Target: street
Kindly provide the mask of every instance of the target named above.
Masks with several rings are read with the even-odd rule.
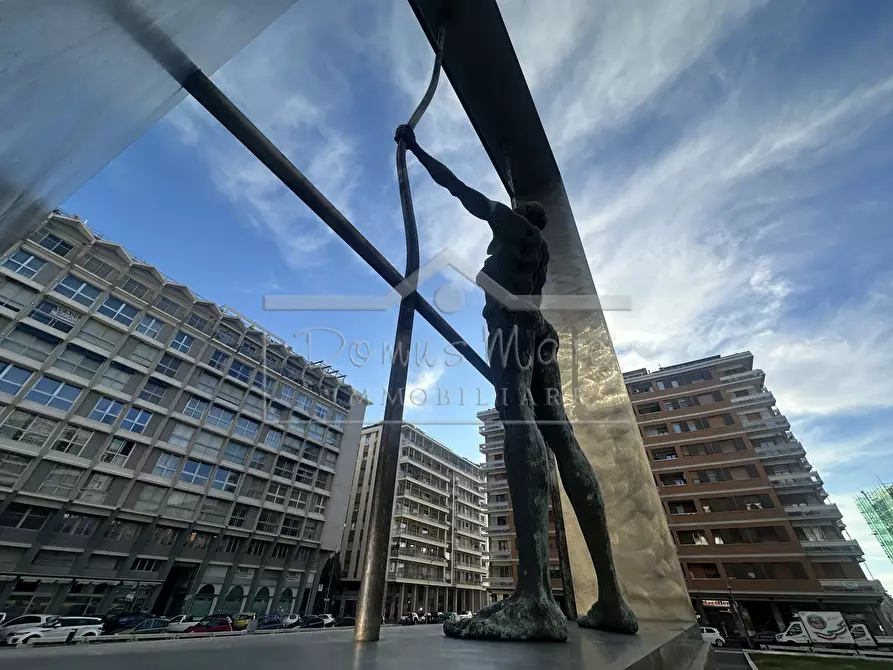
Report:
[[[750,668],[745,658],[742,650],[738,649],[718,649],[714,648],[714,652],[718,670],[737,670]]]

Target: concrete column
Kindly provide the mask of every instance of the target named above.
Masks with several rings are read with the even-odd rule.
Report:
[[[426,614],[432,610],[429,600],[430,593],[429,592],[429,586],[425,584],[424,591],[424,604],[423,606]]]
[[[396,616],[398,618],[404,614],[406,594],[405,592],[406,586],[404,583],[400,583],[399,598],[397,606],[397,612]]]
[[[57,588],[49,604],[47,612],[56,612],[60,610],[65,598],[74,582],[70,580],[66,583],[57,584]]]
[[[452,610],[456,612],[461,611],[459,605],[459,591],[458,587],[453,589]]]
[[[10,581],[0,582],[0,603],[5,603],[9,598],[14,590],[16,585],[18,581],[18,577],[13,577]]]
[[[410,586],[411,592],[410,596],[411,606],[411,611],[417,614],[418,610],[418,597],[417,599],[418,590],[417,585],[414,584]]]
[[[310,593],[304,614],[310,614],[312,611],[322,574],[322,565],[318,558],[318,550],[317,550],[316,573],[312,584]]]
[[[770,601],[770,607],[773,617],[780,633],[782,631],[785,629],[786,624],[779,608],[775,601]]]

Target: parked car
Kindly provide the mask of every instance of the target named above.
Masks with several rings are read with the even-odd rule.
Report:
[[[268,614],[259,618],[257,623],[256,630],[267,630],[280,629],[284,628],[282,615],[276,614]]]
[[[8,615],[4,612],[0,612],[0,627],[4,626],[3,625],[3,622],[6,620],[7,616]]]
[[[776,637],[778,633],[773,631],[765,631],[763,632],[759,632],[754,635],[748,637],[750,645],[756,648],[759,648],[764,645],[772,645],[777,644]]]
[[[301,622],[301,617],[296,614],[289,614],[283,616],[283,628],[294,628],[298,626]]]
[[[318,616],[323,619],[325,623],[325,627],[330,627],[334,624],[335,620],[335,616],[325,613],[327,614],[319,614]]]
[[[111,615],[107,615],[103,621],[103,634],[111,634],[116,633],[121,630],[133,628],[143,620],[154,617],[150,613],[142,611],[132,611]]]
[[[233,630],[245,630],[248,626],[249,622],[258,618],[258,614],[251,612],[236,613],[232,618],[232,626]]]
[[[318,616],[308,616],[302,620],[302,621],[297,627],[302,629],[321,628],[325,628],[325,620]]]
[[[343,617],[338,619],[334,622],[333,627],[355,627],[355,618],[351,617]]]
[[[399,623],[402,625],[414,625],[419,622],[419,616],[414,612],[406,614],[399,619]]]
[[[460,620],[468,619],[472,618],[473,614],[471,611],[465,611],[467,612],[459,613],[457,616],[458,620],[462,621]]]
[[[200,619],[200,617],[188,614],[183,614],[175,616],[171,619],[168,625],[167,632],[172,633],[177,633],[184,632],[191,626],[197,623]]]
[[[56,641],[60,642],[73,641],[87,637],[94,637],[102,634],[102,619],[98,617],[58,617],[40,626],[20,629],[7,639],[9,644],[30,644],[39,639],[47,641]]]
[[[57,618],[57,615],[35,614],[26,614],[6,620],[5,624],[0,627],[0,645],[7,644],[9,638],[13,636],[20,630],[31,628],[37,628]]]
[[[187,628],[186,633],[200,633],[223,632],[231,632],[233,629],[233,621],[228,615],[211,615],[200,620],[196,623]]]
[[[158,617],[145,619],[132,628],[119,630],[115,635],[125,635],[156,634],[168,632],[168,628],[170,621],[166,618]]]
[[[706,641],[717,647],[723,647],[726,642],[725,640],[716,628],[708,627],[700,627],[700,629],[702,640]]]

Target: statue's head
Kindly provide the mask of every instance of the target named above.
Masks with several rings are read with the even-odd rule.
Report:
[[[547,222],[547,216],[545,208],[539,202],[533,201],[519,203],[514,209],[514,211],[528,220],[529,222],[540,230],[545,229]]]

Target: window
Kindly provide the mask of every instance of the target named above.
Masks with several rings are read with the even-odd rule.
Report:
[[[334,468],[337,462],[338,456],[336,452],[331,451],[327,449],[323,453],[323,465]]]
[[[61,340],[25,325],[19,325],[5,338],[0,343],[0,347],[17,353],[34,360],[42,362],[46,360]]]
[[[266,420],[276,423],[281,422],[282,416],[282,409],[276,405],[270,404],[267,408],[266,416]]]
[[[31,376],[32,371],[22,368],[0,361],[0,391],[14,395],[18,393]]]
[[[38,566],[59,567],[70,567],[74,565],[75,561],[80,554],[79,552],[72,552],[48,550],[40,550],[32,561],[32,565]]]
[[[285,401],[286,403],[291,404],[296,396],[296,389],[288,384],[281,384],[279,391],[279,398]]]
[[[0,485],[14,487],[18,479],[23,473],[32,459],[22,456],[4,451],[0,451]]]
[[[272,429],[268,429],[264,441],[264,443],[273,448],[278,448],[282,439],[282,432],[277,430]]]
[[[0,426],[0,436],[12,440],[26,443],[42,447],[57,424],[57,421],[26,412],[15,408]]]
[[[187,318],[187,325],[192,327],[201,332],[208,333],[210,329],[210,322],[205,318],[193,313]]]
[[[120,286],[121,290],[139,299],[144,299],[146,295],[150,292],[150,288],[138,281],[132,278],[127,278],[125,282]]]
[[[306,431],[307,425],[307,421],[298,417],[298,416],[293,414],[289,420],[288,428],[293,431],[300,435],[304,435]]]
[[[260,355],[260,345],[251,341],[247,339],[242,343],[239,349],[240,352],[243,353],[252,358],[259,359]]]
[[[200,431],[193,446],[192,453],[196,455],[202,455],[212,460],[216,460],[223,444],[223,438],[204,431]]]
[[[267,454],[260,450],[256,449],[253,453],[249,467],[260,470],[265,471],[267,466],[268,458]]]
[[[246,417],[239,416],[234,432],[236,434],[251,438],[255,438],[257,436],[259,428],[259,423]]]
[[[202,372],[194,383],[200,389],[210,394],[215,394],[216,389],[219,379],[213,375],[203,372]]]
[[[214,349],[212,354],[208,362],[208,365],[213,368],[222,371],[229,359],[229,356],[222,351]]]
[[[181,364],[180,360],[168,354],[164,354],[156,366],[155,371],[163,375],[174,378]]]
[[[703,530],[692,530],[688,531],[678,531],[679,545],[707,545],[708,543],[706,535]]]
[[[184,542],[184,546],[189,549],[198,550],[205,549],[210,543],[210,534],[194,531],[189,533]]]
[[[144,485],[143,489],[140,493],[137,500],[134,505],[134,510],[156,513],[158,512],[163,502],[168,489],[152,485]]]
[[[17,282],[0,277],[0,305],[14,312],[18,312],[37,295],[37,291],[22,285]],[[30,313],[30,317],[67,332],[71,330],[70,325],[66,327],[48,323],[52,318],[49,313],[57,306],[44,300],[38,307]],[[70,311],[70,319],[73,324],[80,316]],[[38,309],[45,310],[38,314]],[[49,306],[42,306],[44,302]]]
[[[298,469],[297,478],[298,483],[308,485],[312,485],[314,479],[316,475],[316,469],[307,465],[301,464]]]
[[[97,311],[100,313],[126,326],[130,326],[140,310],[130,305],[115,297],[109,295]]]
[[[132,441],[127,440],[117,437],[113,437],[111,441],[104,451],[100,458],[100,462],[107,463],[121,467],[125,467],[125,463],[131,454],[135,445]]]
[[[248,545],[246,553],[250,556],[262,556],[265,552],[267,547],[270,543],[265,541],[257,540],[251,540]]]
[[[228,375],[236,379],[247,383],[251,375],[252,368],[246,364],[234,360],[229,368]]]
[[[98,383],[117,390],[122,390],[126,387],[135,371],[113,362],[109,366],[101,376]]]
[[[62,351],[53,363],[53,366],[71,373],[88,380],[93,378],[101,365],[105,361],[102,357],[86,349],[81,348],[76,345],[70,345]]]
[[[142,524],[127,521],[113,520],[106,531],[104,537],[111,540],[120,541],[131,541],[136,539],[142,527]]]
[[[91,319],[85,325],[78,334],[78,337],[103,349],[109,351],[115,348],[120,340],[125,336],[119,331],[113,327]]]
[[[290,435],[286,435],[283,439],[281,447],[281,451],[292,455],[299,458],[303,442],[300,440]]]
[[[272,554],[272,558],[277,559],[284,559],[286,558],[291,547],[291,545],[281,543],[277,543],[274,547]]]
[[[189,425],[177,422],[178,423],[174,423],[174,427],[170,436],[166,441],[173,445],[183,447],[187,447],[192,438],[195,433],[196,429]]]
[[[178,529],[165,526],[157,525],[153,530],[152,539],[155,544],[164,547],[169,547],[175,544],[178,534]]]
[[[665,424],[660,424],[658,425],[644,426],[645,437],[651,437],[663,435],[669,435],[669,430]]]
[[[302,523],[302,519],[286,515],[282,525],[281,534],[287,537],[299,537]]]
[[[307,435],[311,438],[321,441],[323,437],[325,429],[323,425],[319,424],[320,423],[311,422],[309,426]]]
[[[297,464],[296,462],[290,459],[280,456],[277,460],[273,471],[273,475],[288,479],[292,479],[294,474],[295,468]]]
[[[324,515],[326,509],[328,497],[317,494],[314,496],[312,512],[317,514]]]
[[[147,572],[154,573],[158,571],[160,563],[160,561],[156,559],[146,558],[141,558],[137,557],[131,564],[130,570],[136,572]]]
[[[123,409],[123,404],[115,400],[103,396],[98,400],[96,405],[90,413],[88,418],[110,425],[115,422]]]
[[[200,420],[209,404],[208,402],[203,399],[193,395],[189,399],[185,407],[182,412],[185,415]]]
[[[265,500],[275,504],[284,505],[288,493],[289,487],[286,485],[272,483],[266,495]]]
[[[99,473],[93,473],[78,495],[78,500],[84,502],[88,502],[101,504],[106,502],[114,477]]]
[[[42,233],[38,233],[34,238],[39,245],[64,258],[73,249],[73,245],[54,234],[47,232]]]
[[[240,550],[243,543],[243,539],[235,536],[225,536],[217,549],[223,553],[238,553]]]
[[[155,306],[160,310],[177,319],[180,319],[185,312],[184,307],[164,296],[160,296],[156,302]]]
[[[167,391],[170,387],[160,382],[153,380],[149,380],[139,395],[139,398],[147,402],[156,404],[160,404],[163,400]]]
[[[235,332],[228,328],[220,326],[214,336],[215,339],[217,339],[225,344],[234,348],[238,345],[239,335]]]
[[[27,252],[19,249],[3,262],[3,266],[12,270],[16,273],[30,279],[34,277],[46,263],[46,261]]]
[[[163,452],[160,453],[155,466],[152,472],[153,475],[171,479],[179,466],[180,462],[180,457],[174,454]]]
[[[235,492],[240,479],[240,474],[237,472],[218,467],[217,471],[212,482],[212,488],[226,492]]]
[[[307,508],[310,494],[306,491],[298,489],[292,489],[288,502],[288,507],[296,509],[300,511],[305,511]]]
[[[248,393],[245,398],[245,410],[251,410],[260,415],[264,415],[264,402],[262,398],[251,393]]]
[[[120,426],[122,429],[137,433],[142,434],[152,416],[151,412],[133,407],[127,411],[127,413]]]
[[[340,411],[336,411],[334,414],[333,422],[336,427],[343,429],[346,418],[346,414]]]
[[[241,504],[236,504],[232,511],[228,525],[232,527],[239,528],[243,527],[247,519],[249,508],[247,505]]]
[[[222,500],[214,498],[206,498],[202,504],[199,514],[199,520],[208,523],[212,523],[218,525],[223,525],[226,520],[230,505],[229,501]]]
[[[32,310],[29,316],[34,319],[52,328],[66,333],[71,331],[72,327],[82,316],[57,304],[49,300],[44,299]]]
[[[219,406],[215,405],[212,406],[208,417],[206,421],[207,424],[220,427],[224,429],[228,429],[232,423],[235,417],[234,413]]]
[[[46,508],[37,506],[31,506],[13,502],[8,505],[6,509],[0,517],[0,527],[19,529],[24,530],[37,531],[41,530],[54,510],[50,508]]]
[[[42,377],[26,396],[27,399],[51,407],[67,411],[71,408],[82,389],[78,387],[47,377]]]
[[[207,482],[212,470],[212,466],[189,458],[186,462],[180,475],[180,480],[192,484],[199,486],[204,486]]]
[[[241,403],[243,392],[240,388],[230,382],[224,381],[218,394],[219,398],[227,401],[235,405],[239,405]]]
[[[278,512],[274,512],[267,510],[262,510],[258,519],[256,530],[259,532],[276,533],[278,529],[279,523],[282,515]]]
[[[302,392],[297,394],[296,403],[296,408],[303,411],[304,413],[309,415],[313,402],[312,398],[308,395]]]
[[[56,464],[46,478],[40,485],[38,489],[38,493],[63,497],[69,497],[73,489],[77,483],[83,470],[69,466]]]
[[[308,519],[304,525],[303,539],[314,541],[317,537],[319,526],[319,522],[314,520]]]
[[[162,320],[147,315],[140,321],[135,330],[137,332],[145,335],[153,339],[157,338],[164,323]]]
[[[325,436],[325,443],[330,446],[337,446],[338,440],[338,434],[331,430],[327,430]]]
[[[315,407],[315,414],[316,418],[323,420],[329,419],[330,411],[330,407],[324,403],[318,402]]]
[[[678,433],[694,431],[710,428],[709,419],[705,418],[698,419],[675,423],[672,424],[674,432]]]
[[[61,452],[79,456],[94,433],[93,431],[73,425],[69,425],[64,428],[54,444],[53,449]]]
[[[311,444],[307,444],[304,451],[303,455],[303,459],[318,463],[321,451],[320,447]]]
[[[54,290],[59,293],[87,307],[91,307],[100,294],[100,289],[82,280],[71,274],[67,274],[55,287]]]
[[[129,359],[147,367],[152,364],[158,352],[155,348],[143,343],[137,343],[133,351],[128,355]]]
[[[319,470],[313,487],[324,490],[329,490],[331,477],[329,473]]]
[[[248,454],[248,447],[245,446],[233,441],[229,441],[226,446],[223,456],[223,459],[240,465],[244,465]]]
[[[192,346],[195,341],[194,337],[180,330],[171,342],[170,347],[187,355]]]
[[[201,496],[180,491],[174,490],[169,495],[165,512],[171,516],[191,520],[195,515]]]

